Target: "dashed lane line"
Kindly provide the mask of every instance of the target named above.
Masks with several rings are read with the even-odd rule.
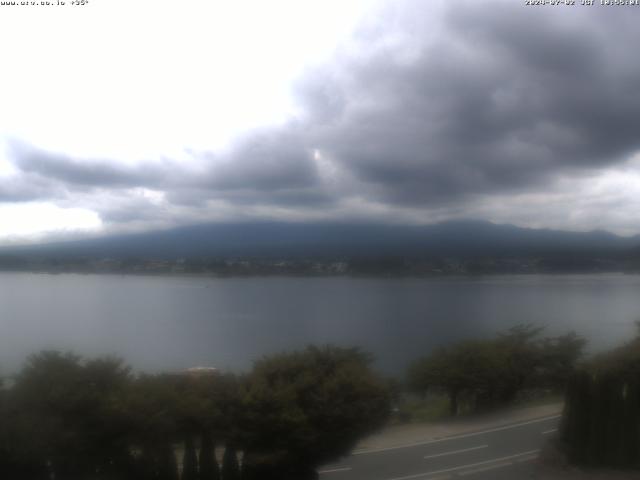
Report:
[[[464,434],[454,435],[447,437],[431,440],[418,442],[395,446],[356,451],[352,453],[352,456],[370,454],[401,449],[433,444],[448,441],[471,437],[515,428],[532,424],[539,423],[560,418],[561,414],[552,416],[536,419],[524,422],[517,423],[480,431]]]
[[[488,445],[480,445],[482,446],[477,446],[453,451],[436,454],[424,456],[424,459],[428,459],[457,454],[476,450],[481,449],[488,448]]]
[[[326,474],[342,472],[349,471],[353,468],[350,467],[344,467],[340,468],[337,468],[329,469],[318,471],[318,474]]]
[[[438,470],[405,476],[392,478],[386,480],[409,480],[433,476],[446,473],[463,471],[486,465],[487,467],[491,464],[501,464],[502,467],[512,464],[507,460],[515,459],[526,456],[530,456],[539,453],[539,450],[531,450],[533,451],[522,452],[517,454],[469,464]]]
[[[483,466],[468,470],[458,473],[459,476],[466,476],[498,469],[507,467],[513,465],[513,462],[499,462],[501,463],[494,464],[487,466]]]

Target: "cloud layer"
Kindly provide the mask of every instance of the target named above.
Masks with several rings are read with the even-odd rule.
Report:
[[[422,1],[395,1],[376,11],[327,63],[306,71],[293,88],[297,114],[284,124],[248,132],[224,150],[185,152],[183,157],[130,164],[113,159],[78,158],[13,141],[7,151],[14,173],[0,176],[0,203],[47,201],[63,207],[84,207],[96,212],[108,228],[146,228],[198,221],[239,218],[322,219],[357,219],[421,223],[471,216],[526,225],[579,229],[607,228],[624,233],[639,233],[640,223],[633,213],[640,175],[635,155],[640,149],[637,121],[640,116],[640,65],[634,47],[640,42],[639,9],[620,7],[526,8],[516,1],[461,1],[426,10]]]

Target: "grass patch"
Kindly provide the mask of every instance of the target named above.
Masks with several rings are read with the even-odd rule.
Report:
[[[411,394],[402,395],[391,417],[391,424],[422,423],[439,421],[447,418],[451,418],[449,400],[446,395],[432,393],[425,398],[421,398]],[[464,398],[460,399],[458,417],[474,413],[490,412],[495,409],[534,407],[561,403],[565,400],[563,394],[541,389],[524,390],[514,401],[508,404],[498,405],[492,409],[474,410],[472,404]]]
[[[562,393],[551,391],[540,390],[536,391],[531,391],[527,392],[523,395],[519,396],[514,403],[514,406],[521,407],[534,407],[555,404],[564,402],[564,394]]]
[[[449,402],[446,396],[432,395],[424,399],[418,399],[414,398],[404,399],[398,406],[392,418],[392,423],[400,424],[401,423],[410,423],[431,422],[443,419],[449,416]]]

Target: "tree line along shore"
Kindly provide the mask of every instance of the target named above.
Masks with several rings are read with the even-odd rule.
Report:
[[[561,428],[561,448],[572,462],[583,465],[634,468],[640,466],[640,336],[619,348],[586,360],[584,356],[585,341],[574,332],[550,338],[539,327],[520,325],[489,339],[462,341],[436,350],[410,364],[404,379],[387,379],[374,372],[371,356],[356,348],[310,346],[303,350],[268,356],[256,361],[251,371],[240,375],[210,369],[192,369],[181,373],[136,374],[121,360],[113,358],[85,359],[71,353],[44,351],[31,356],[17,375],[4,379],[0,392],[0,477],[30,480],[277,480],[318,479],[317,468],[348,454],[360,439],[392,421],[403,421],[403,404],[407,398],[440,398],[447,403],[447,415],[454,416],[511,405],[529,391],[566,395],[566,406]]]

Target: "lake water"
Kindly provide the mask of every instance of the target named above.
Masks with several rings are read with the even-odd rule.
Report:
[[[546,326],[548,335],[575,330],[589,339],[592,351],[607,348],[625,340],[635,333],[634,321],[640,318],[640,275],[539,275],[425,279],[337,278],[216,278],[14,273],[0,273],[0,373],[13,373],[29,354],[45,348],[68,349],[87,355],[114,354],[122,357],[135,368],[149,371],[172,370],[201,365],[238,371],[248,369],[255,357],[287,349],[300,348],[310,343],[360,346],[376,355],[376,367],[387,373],[400,373],[410,361],[441,344],[469,337],[489,336],[516,324],[530,322]]]

